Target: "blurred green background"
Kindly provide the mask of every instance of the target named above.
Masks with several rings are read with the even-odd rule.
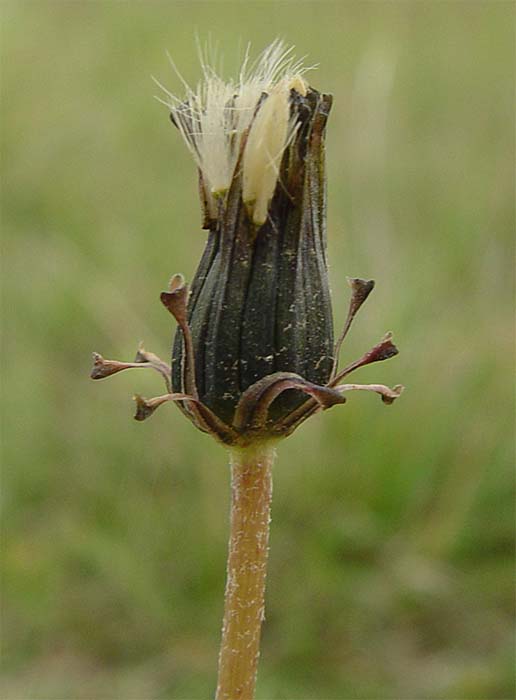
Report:
[[[377,284],[343,350],[343,362],[354,359],[391,328],[402,353],[392,361],[362,370],[356,380],[406,384],[404,397],[388,409],[374,395],[352,395],[347,404],[315,418],[280,447],[275,477],[270,568],[258,694],[260,700],[504,699],[513,697],[513,394],[512,237],[514,230],[514,4],[510,2],[2,2],[2,214],[6,328],[4,349],[3,696],[7,700],[208,699],[214,688],[225,574],[229,480],[224,451],[196,432],[174,407],[166,406],[144,425],[133,422],[131,394],[161,394],[160,379],[144,372],[122,374],[103,384],[88,380],[91,351],[131,360],[139,340],[166,359],[173,327],[158,298],[171,273],[181,271],[191,278],[204,243],[193,162],[155,95],[151,75],[182,93],[165,55],[167,49],[189,81],[199,76],[194,37],[219,41],[228,72],[236,67],[240,48],[251,40],[255,54],[279,34],[320,66],[311,83],[336,96],[328,131],[329,245],[336,323],[343,322],[348,296],[345,275],[376,278]]]

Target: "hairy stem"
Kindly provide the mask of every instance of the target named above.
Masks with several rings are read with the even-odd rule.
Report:
[[[264,597],[266,577],[272,486],[272,465],[274,457],[274,449],[269,443],[250,448],[231,451],[231,476],[232,482],[230,534],[225,597],[225,606],[219,662],[219,671],[216,700],[253,700],[254,696],[259,650],[261,626],[264,616]]]

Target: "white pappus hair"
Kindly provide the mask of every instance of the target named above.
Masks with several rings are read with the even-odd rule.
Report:
[[[160,99],[170,110],[173,118],[202,175],[212,214],[216,212],[215,200],[227,191],[234,176],[243,136],[249,131],[243,155],[243,198],[255,224],[260,225],[266,220],[268,207],[276,186],[281,155],[297,129],[290,117],[289,97],[292,87],[304,96],[308,87],[302,76],[309,69],[293,56],[293,47],[287,47],[282,40],[274,40],[250,66],[248,49],[237,80],[224,80],[199,52],[203,77],[194,90],[188,85],[171,62],[186,91],[184,99],[178,98],[156,81],[165,94],[165,99]]]

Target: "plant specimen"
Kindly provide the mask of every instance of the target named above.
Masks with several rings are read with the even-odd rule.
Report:
[[[180,100],[166,91],[171,118],[192,154],[198,169],[203,226],[208,231],[205,249],[190,289],[181,275],[174,275],[160,299],[177,323],[171,367],[141,346],[133,363],[110,361],[95,353],[92,377],[97,380],[128,368],[153,368],[164,377],[166,393],[151,400],[136,396],[136,420],[146,420],[161,404],[171,401],[202,431],[211,435],[229,450],[232,479],[231,523],[217,700],[253,700],[264,602],[272,484],[271,471],[276,446],[311,415],[346,401],[345,394],[353,389],[377,392],[388,405],[400,395],[402,387],[343,383],[348,374],[365,365],[392,357],[397,351],[389,334],[358,360],[339,371],[338,362],[339,349],[359,309],[375,286],[372,280],[350,279],[351,300],[343,331],[335,343],[326,254],[326,188],[324,138],[333,97],[319,92],[306,81],[306,69],[279,40],[270,45],[252,66],[245,59],[238,80],[227,82],[203,62],[203,79],[195,90],[186,85],[186,97]]]

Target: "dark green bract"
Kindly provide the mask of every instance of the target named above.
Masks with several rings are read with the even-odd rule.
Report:
[[[188,305],[188,318],[192,335],[195,364],[195,374],[199,399],[227,424],[232,423],[237,404],[244,391],[257,381],[276,372],[293,372],[316,384],[326,384],[332,371],[334,338],[326,254],[326,208],[324,154],[324,135],[332,98],[309,88],[306,98],[293,90],[290,94],[291,112],[297,128],[283,155],[278,180],[266,222],[259,228],[254,224],[242,199],[242,171],[240,158],[229,191],[219,203],[219,217],[206,223],[209,231],[207,244],[192,285]],[[172,387],[175,392],[185,392],[183,331],[178,328],[174,344],[172,366]],[[297,390],[289,389],[278,397],[270,407],[269,420],[278,420],[308,398]]]

